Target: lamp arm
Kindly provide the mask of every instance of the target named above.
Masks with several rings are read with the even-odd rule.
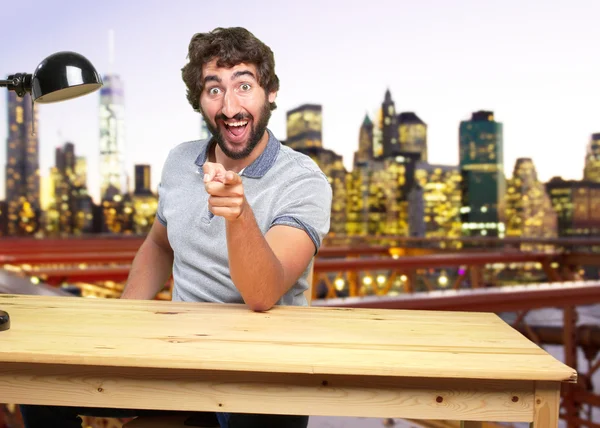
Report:
[[[0,80],[0,87],[8,87],[8,89],[16,92],[19,97],[23,97],[27,92],[31,92],[31,87],[32,75],[24,73],[17,73],[13,75],[9,75],[7,80]]]

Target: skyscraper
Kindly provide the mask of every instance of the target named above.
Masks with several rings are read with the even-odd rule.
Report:
[[[150,229],[153,223],[156,213],[158,205],[158,199],[151,189],[151,169],[150,165],[135,165],[135,190],[132,198],[133,208],[133,229],[136,234],[146,234]]]
[[[401,150],[399,145],[398,124],[394,101],[392,99],[389,89],[385,93],[384,100],[381,106],[380,127],[382,134],[383,157],[388,157],[400,154]]]
[[[589,181],[596,182],[600,182],[600,133],[593,133],[591,137],[587,147],[587,151],[585,160],[584,173],[584,180]]]
[[[75,156],[75,144],[68,142],[61,147],[55,148],[55,167],[51,169],[51,175],[53,194],[51,205],[46,213],[46,230],[48,234],[58,233],[63,234],[80,234],[93,232],[93,203],[86,186],[85,179],[85,171],[77,170],[86,163],[84,158]]]
[[[286,145],[294,149],[314,147],[323,147],[322,140],[322,109],[321,105],[310,104],[306,104],[298,107],[287,112],[287,136]]]
[[[110,74],[103,77],[104,84],[100,92],[100,156],[99,160],[101,185],[101,198],[105,197],[108,190],[112,187],[111,193],[122,193],[126,191],[125,180],[126,175],[124,161],[125,142],[124,101],[123,85],[119,75]]]
[[[151,166],[147,165],[137,164],[135,167],[135,186],[134,195],[147,195],[152,193],[150,188],[151,182]]]
[[[69,234],[73,232],[76,200],[74,188],[75,170],[75,148],[73,143],[68,142],[62,147],[55,148],[55,159],[56,171],[53,176],[55,180],[54,185],[56,208],[59,217],[58,226],[58,231]]]
[[[540,237],[551,238],[557,236],[557,216],[545,187],[538,179],[536,169],[531,158],[518,158],[515,164],[512,178],[507,181],[506,210],[506,235],[517,237]]]
[[[29,93],[22,97],[18,97],[14,91],[8,91],[8,125],[6,179],[6,199],[8,215],[8,235],[32,235],[39,229],[40,209],[39,143],[37,134],[32,135],[32,126],[38,129],[37,105],[33,105]]]
[[[353,162],[355,169],[358,165],[362,165],[373,159],[374,155],[373,150],[373,130],[374,126],[367,113],[359,131],[359,138],[358,151],[354,155],[354,162]]]
[[[420,154],[421,161],[427,162],[428,155],[427,148],[427,125],[413,112],[403,112],[398,115],[397,119],[398,125],[399,144],[401,152],[416,153]]]
[[[546,184],[546,188],[558,218],[558,237],[581,237],[600,236],[600,183],[589,181],[564,180],[559,177],[554,177]]]
[[[388,157],[383,160],[383,170],[377,175],[373,175],[373,179],[377,178],[382,181],[377,185],[383,190],[383,206],[385,207],[384,234],[391,235],[408,236],[409,232],[409,196],[415,184],[415,179],[416,165],[419,159],[419,154],[401,152],[396,156],[392,157]]]
[[[462,202],[461,191],[461,175],[458,166],[440,165],[431,165],[426,162],[418,162],[416,166],[415,180],[417,185],[422,188],[424,233],[420,236],[429,238],[431,237],[454,238],[461,236],[460,210]],[[420,230],[420,227],[411,227],[411,237],[420,235],[412,234],[412,230]],[[415,221],[419,222],[419,218],[414,218]]]
[[[459,146],[460,168],[462,179],[462,198],[461,217],[463,234],[469,236],[484,235],[498,237],[503,237],[505,232],[505,206],[504,202],[506,185],[503,169],[503,124],[495,121],[493,112],[487,111],[479,111],[472,114],[471,120],[461,122],[459,132]]]
[[[77,156],[75,160],[75,168],[74,172],[75,174],[75,185],[81,187],[87,187],[87,159],[81,156]]]
[[[353,169],[351,173],[346,174],[346,234],[350,236],[364,236],[368,233],[369,205],[369,184],[374,163],[381,163],[374,160],[374,125],[367,113],[359,130],[359,135],[358,150],[354,152]]]

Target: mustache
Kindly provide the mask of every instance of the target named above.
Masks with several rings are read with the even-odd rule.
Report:
[[[252,119],[252,116],[249,114],[239,113],[232,117],[228,117],[222,113],[219,114],[215,116],[215,121],[220,120],[226,121],[232,119],[230,120],[240,121],[248,119]]]

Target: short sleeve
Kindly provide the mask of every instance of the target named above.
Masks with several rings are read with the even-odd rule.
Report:
[[[163,168],[161,172],[161,180],[158,185],[158,205],[156,215],[156,217],[161,224],[166,227],[167,223],[166,217],[164,213],[164,209],[166,197],[167,189],[167,178],[169,165],[169,161],[174,150],[170,150],[164,163]]]
[[[270,226],[283,225],[302,229],[309,235],[315,246],[315,255],[319,249],[325,236],[329,232],[332,200],[332,189],[325,175],[321,172],[312,171],[291,181],[282,191],[276,203],[273,220]]]
[[[161,224],[166,227],[167,226],[167,222],[164,215],[164,207],[165,191],[164,186],[162,180],[161,181],[158,186],[158,205],[156,215],[156,217]]]

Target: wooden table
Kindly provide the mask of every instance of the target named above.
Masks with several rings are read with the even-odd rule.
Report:
[[[477,421],[532,422],[536,428],[557,427],[558,423],[560,382],[576,382],[577,373],[519,334],[494,314],[431,311],[334,308],[278,307],[266,313],[255,313],[240,305],[234,305],[12,295],[0,295],[0,307],[11,315],[11,329],[0,333],[0,402],[8,403],[255,413],[299,414]],[[464,426],[477,427],[479,422],[467,422]]]

